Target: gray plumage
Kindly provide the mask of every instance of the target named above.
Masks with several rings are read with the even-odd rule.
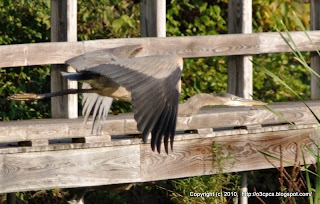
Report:
[[[70,59],[66,61],[66,63],[76,69],[77,72],[79,72],[98,65],[103,64],[122,59],[133,58],[137,53],[141,51],[142,47],[139,45],[132,45],[128,46],[123,46],[116,48],[108,49],[104,49],[86,53]],[[91,133],[99,134],[101,130],[101,122],[107,118],[108,113],[113,101],[113,98],[106,96],[102,96],[96,93],[83,93],[83,97],[82,104],[83,108],[82,113],[85,118],[84,122],[86,123],[88,119],[90,114],[92,113],[93,124],[92,126]],[[82,89],[91,89],[91,85],[87,83],[83,83]]]
[[[137,129],[142,132],[143,142],[147,141],[149,133],[151,133],[151,146],[153,151],[156,148],[159,153],[163,139],[166,152],[168,152],[169,139],[172,149],[173,140],[175,133],[176,122],[180,90],[177,83],[180,81],[183,64],[183,58],[176,56],[157,56],[135,57],[143,47],[139,46],[123,46],[118,48],[102,50],[86,53],[65,62],[74,68],[79,72],[74,74],[64,74],[66,78],[85,82],[85,88],[92,88],[95,93],[85,93],[83,101],[83,113],[86,122],[90,113],[93,115],[93,123],[92,130],[99,132],[101,127],[100,122],[106,118],[113,97],[123,101],[130,101],[133,107],[134,117],[137,122]]]

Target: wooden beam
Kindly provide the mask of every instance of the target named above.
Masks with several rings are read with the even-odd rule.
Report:
[[[140,11],[141,15],[140,16],[141,36],[146,37],[166,37],[166,1],[164,0],[142,0],[140,3]]]
[[[67,42],[45,43],[10,45],[4,45],[0,46],[0,67],[26,66],[30,65],[51,64],[61,64],[70,58],[86,52],[104,48],[110,48],[130,44],[142,44],[145,48],[140,54],[140,56],[147,55],[169,55],[176,54],[185,58],[217,56],[246,55],[283,52],[291,52],[291,51],[278,33],[255,33],[253,34],[232,34],[205,36],[191,36],[179,37],[157,38],[131,38],[119,39],[97,40],[78,42]],[[314,49],[303,32],[290,32],[300,51],[313,51]],[[308,33],[317,46],[320,46],[320,31],[310,31]]]
[[[17,203],[16,200],[17,200],[16,197],[16,193],[7,193],[7,195],[6,204],[16,204]]]
[[[320,1],[316,0],[311,0],[310,3],[310,7],[311,13],[310,11],[311,19],[311,24],[310,26],[311,30],[320,30]],[[311,99],[320,99],[320,79],[316,76],[312,74],[311,79]],[[320,56],[315,52],[311,52],[310,61],[312,69],[317,73],[320,74]]]
[[[197,114],[191,117],[178,117],[177,124],[177,130],[195,130],[213,128],[236,128],[244,127],[242,129],[232,130],[231,134],[240,134],[257,133],[265,131],[279,131],[272,124],[276,126],[286,122],[269,111],[263,108],[238,107],[230,108],[215,107],[213,108],[204,108]],[[83,118],[77,119],[50,119],[32,120],[16,121],[0,122],[0,143],[49,139],[48,140],[67,138],[82,137],[90,136],[91,128],[91,122],[85,125],[83,123]],[[302,125],[317,124],[316,120],[303,103],[299,102],[287,102],[269,105],[284,116],[284,117],[298,125]],[[116,135],[139,134],[137,130],[136,124],[132,113],[115,115],[109,115],[106,121],[102,125],[102,135]],[[320,108],[319,101],[309,101],[308,104],[317,115],[320,114]],[[244,129],[247,126],[253,126],[258,124],[265,126],[264,127],[253,129],[248,128]],[[211,133],[215,136],[222,136],[218,130]],[[180,135],[175,135],[178,141]],[[288,128],[291,126],[285,126]]]
[[[67,0],[63,1],[57,0],[51,0],[51,41],[54,42],[66,41],[69,42],[77,42],[77,0]],[[56,97],[51,99],[51,116],[55,118],[59,118],[63,117],[70,118],[78,118],[78,105],[77,94],[72,94],[64,96]],[[70,81],[62,78],[61,71],[74,71],[73,68],[69,67],[65,65],[52,65],[51,70],[51,91],[53,92],[60,91],[64,89],[77,88],[77,81]]]
[[[146,181],[163,180],[167,179],[206,175],[218,173],[220,167],[225,172],[236,172],[269,168],[273,168],[273,164],[280,167],[279,161],[271,159],[272,164],[267,161],[262,154],[257,151],[258,150],[265,152],[280,158],[280,147],[281,145],[283,160],[294,163],[296,153],[299,155],[298,162],[303,163],[300,146],[304,144],[311,145],[311,138],[315,138],[315,129],[306,129],[302,130],[297,130],[273,132],[258,134],[238,135],[183,141],[176,142],[174,148],[174,152],[170,152],[168,156],[164,153],[156,154],[151,151],[149,145],[141,145],[141,180]],[[215,162],[217,157],[230,154],[228,159],[219,164]],[[220,147],[222,152],[218,155],[213,155],[213,147]],[[308,164],[314,160],[311,155],[308,155]],[[283,163],[284,167],[289,164]],[[297,146],[294,145],[296,141]]]
[[[176,141],[174,147],[174,151],[167,154],[163,152],[160,154],[151,151],[150,144],[139,144],[101,147],[86,149],[69,149],[58,151],[50,151],[32,152],[0,154],[0,183],[5,185],[0,185],[0,193],[56,188],[68,188],[86,186],[104,185],[122,183],[143,182],[157,180],[178,178],[194,176],[207,175],[217,173],[219,168],[222,168],[224,172],[233,172],[253,170],[269,168],[273,168],[272,164],[268,162],[258,150],[271,154],[278,157],[282,154],[284,160],[291,162],[291,164],[283,163],[284,167],[294,163],[295,154],[298,153],[298,162],[302,163],[301,151],[300,147],[304,144],[309,145],[313,144],[310,139],[314,139],[315,135],[315,128],[309,128],[305,129],[240,135],[183,140]],[[218,163],[216,158],[229,154],[229,158]],[[308,163],[314,162],[312,156],[306,153],[306,159]],[[213,153],[213,147],[220,148],[221,152],[215,156]],[[275,166],[279,166],[279,160],[270,160]]]
[[[112,183],[119,183],[136,182],[140,181],[140,147],[132,145],[125,147],[99,148],[71,150],[44,152],[40,154],[36,152],[32,153],[5,154],[0,156],[0,183],[6,185],[0,185],[0,192],[11,192],[55,188],[66,188],[87,186],[111,184]]]
[[[251,61],[253,56],[241,56],[228,56],[228,92],[235,95],[246,98],[252,98],[253,90],[253,66]],[[234,0],[228,2],[228,33],[252,33],[252,0]],[[248,197],[244,196],[240,196],[240,204],[248,204]],[[248,191],[247,186],[244,186],[241,182],[241,193]],[[241,175],[243,180],[247,181],[247,174],[245,173]]]
[[[251,63],[252,57],[250,56],[228,56],[228,92],[235,95],[246,98],[251,98],[253,91],[252,61]],[[248,33],[252,33],[252,0],[234,0],[228,2],[228,33],[242,33],[246,34]]]

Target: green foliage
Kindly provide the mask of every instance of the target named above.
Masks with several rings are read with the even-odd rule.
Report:
[[[98,1],[82,0],[78,0],[78,36],[79,40],[85,40],[104,39],[115,38],[136,37],[140,36],[140,26],[139,22],[140,14],[140,9],[139,4],[135,4],[133,0],[120,1],[122,0],[102,0]]]
[[[48,117],[50,108],[47,101],[19,102],[7,101],[6,97],[18,92],[49,92],[49,85],[48,83],[49,67],[34,66],[30,67],[0,68],[0,120],[11,120],[33,118],[39,118]],[[30,1],[21,1],[8,0],[4,1],[0,1],[0,44],[4,45],[9,44],[31,43],[49,41],[49,31],[50,23],[49,19],[50,15],[49,8],[49,1],[41,1],[37,2],[29,0]]]
[[[212,57],[208,58],[185,59],[184,71],[182,74],[182,83],[181,100],[185,100],[194,95],[200,93],[216,93],[227,92],[227,75],[226,62],[225,57]]]
[[[293,10],[302,21],[305,26],[309,25],[310,17],[310,10],[309,5],[298,0],[259,0],[257,1],[253,1],[253,32],[276,32],[282,28],[281,21],[283,21],[289,30],[301,30],[300,26],[298,25],[292,12]],[[293,54],[289,53],[282,53],[280,54],[266,54],[253,56],[254,63],[261,67],[265,67],[291,86],[303,99],[310,98],[310,74],[298,61],[293,58]],[[261,100],[266,102],[283,101],[293,100],[296,98],[282,86],[266,75],[258,69],[254,69],[253,74],[254,95]],[[310,58],[309,53],[304,53],[305,60]]]
[[[210,35],[227,32],[226,21],[223,19],[226,19],[227,1],[222,1],[218,5],[216,1],[212,1],[194,0],[196,1],[187,0],[181,1],[171,0],[167,7],[167,37],[173,36]],[[198,93],[212,93],[227,92],[227,80],[226,57],[213,57],[209,58],[184,59],[184,71],[182,74],[182,87],[181,100],[183,101],[192,96]]]
[[[253,28],[254,32],[271,32],[269,31],[275,32],[282,28],[280,21],[283,21],[288,28],[290,30],[294,31],[301,30],[300,26],[295,23],[295,18],[292,12],[293,10],[302,21],[305,27],[308,27],[310,20],[310,8],[309,4],[304,1],[298,0],[257,0],[252,2],[253,4]]]
[[[310,74],[303,66],[293,59],[293,54],[289,53],[285,54],[266,54],[253,57],[254,64],[260,66],[255,68],[253,73],[254,85],[254,95],[261,100],[266,102],[295,100],[297,98],[283,86],[278,82],[268,76],[262,71],[258,67],[264,67],[271,71],[277,76],[281,77],[282,80],[288,84],[304,99],[309,98],[310,94]],[[304,55],[309,58],[309,53]]]
[[[171,0],[168,5],[167,12],[167,36],[181,36],[204,35],[209,35],[226,33],[227,31],[226,23],[225,18],[227,9],[227,1],[221,1],[218,6],[216,1],[212,1],[194,0],[193,1],[189,0],[179,1],[175,0]]]
[[[48,66],[42,67],[26,67],[4,68],[0,69],[0,108],[1,106],[0,114],[0,120],[13,120],[31,118],[38,118],[49,117],[50,100],[40,101],[25,102],[9,101],[5,97],[11,95],[18,92],[49,92],[49,84],[45,84],[49,81],[49,70]]]
[[[49,41],[50,16],[49,5],[50,1],[43,1],[21,0],[17,2],[16,0],[7,0],[5,1],[0,1],[0,44],[10,44],[31,43]]]

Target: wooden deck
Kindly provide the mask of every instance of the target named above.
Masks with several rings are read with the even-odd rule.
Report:
[[[298,156],[298,162],[302,163],[301,150],[304,144],[312,146],[311,138],[316,139],[316,121],[301,102],[289,102],[270,105],[288,119],[296,124],[296,126],[289,125],[262,107],[256,108],[225,108],[219,107],[202,109],[199,113],[191,117],[179,117],[173,152],[159,154],[151,151],[150,144],[143,144],[136,128],[136,124],[131,114],[110,115],[103,125],[103,134],[99,136],[90,136],[90,130],[91,124],[83,125],[83,119],[52,119],[0,122],[0,184],[0,193],[42,189],[75,187],[151,181],[212,174],[217,173],[222,166],[224,172],[235,172],[269,168],[273,167],[258,150],[280,157],[281,153],[284,160],[291,162],[283,164],[286,166],[294,164],[296,152]],[[218,157],[230,156],[218,164],[212,147],[222,147],[222,154]],[[308,103],[316,114],[320,113],[319,101],[312,101]],[[313,158],[308,154],[307,159],[308,163],[313,163]],[[274,165],[279,166],[279,161],[274,160]]]

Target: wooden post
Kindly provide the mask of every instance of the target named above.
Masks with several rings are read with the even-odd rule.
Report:
[[[16,204],[16,193],[7,193],[7,195],[6,204]]]
[[[253,92],[252,67],[251,56],[229,56],[228,59],[228,92],[235,95],[246,98],[251,98],[252,92]],[[228,33],[252,33],[252,0],[234,0],[228,2]]]
[[[77,41],[77,0],[51,0],[51,42],[59,42],[64,41],[73,42]],[[51,99],[51,113],[52,117],[57,118],[65,117],[68,118],[78,118],[78,107],[77,94],[70,95],[59,97],[55,97]],[[51,91],[53,92],[60,91],[64,89],[77,88],[77,82],[73,82],[66,80],[61,77],[61,71],[74,71],[72,67],[68,67],[65,65],[51,65]],[[60,51],[63,52],[63,50]]]
[[[141,36],[144,37],[166,37],[166,0],[142,0],[140,5],[141,7],[141,15],[140,19],[141,25]]]
[[[311,19],[311,30],[320,30],[320,1],[318,0],[311,0],[310,3],[310,7],[311,13],[310,11]],[[316,76],[312,76],[311,79],[311,99],[320,99],[320,89],[319,84],[320,86],[320,79]],[[311,62],[311,68],[316,72],[320,74],[320,58],[316,52],[311,52],[310,60]]]
[[[228,59],[228,92],[235,95],[246,98],[251,98],[253,91],[252,63],[252,56],[229,56]],[[234,0],[228,2],[228,33],[252,33],[252,0]],[[242,176],[241,189],[241,193],[247,192],[247,174],[248,173],[244,172],[240,175]],[[240,204],[248,204],[248,197],[240,195]]]

